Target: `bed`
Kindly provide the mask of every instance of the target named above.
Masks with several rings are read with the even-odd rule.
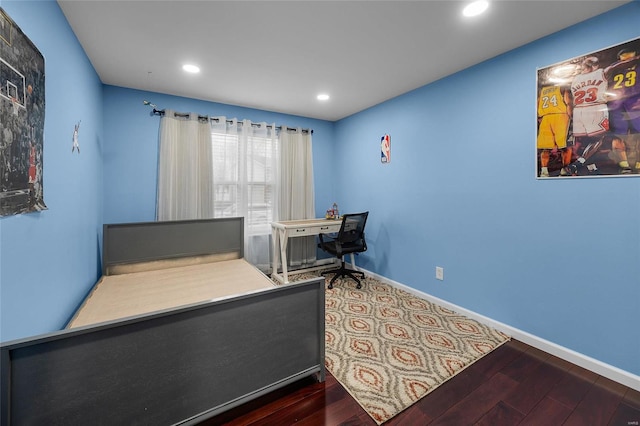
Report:
[[[243,218],[116,224],[103,225],[102,276],[64,330],[0,344],[1,393],[1,425],[44,424],[52,425],[91,424],[147,424],[152,425],[195,424],[305,377],[313,376],[320,381],[325,380],[324,352],[324,277],[278,287],[243,258]],[[150,293],[162,296],[144,302]],[[150,283],[146,289],[137,288],[141,282]]]

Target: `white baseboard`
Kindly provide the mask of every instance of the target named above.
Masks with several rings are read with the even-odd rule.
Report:
[[[518,329],[502,323],[428,294],[389,279],[361,268],[356,268],[380,281],[401,289],[416,296],[430,301],[441,306],[468,317],[502,332],[515,339],[586,369],[631,388],[640,391],[640,376],[631,373],[600,361]]]

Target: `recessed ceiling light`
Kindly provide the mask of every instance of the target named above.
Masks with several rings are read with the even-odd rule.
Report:
[[[200,72],[200,68],[198,66],[190,64],[186,64],[182,67],[184,71],[191,73],[198,73]]]
[[[467,17],[477,16],[477,15],[481,14],[486,11],[489,5],[489,2],[485,0],[477,0],[467,5],[463,10],[463,15]]]
[[[321,101],[325,101],[329,99],[330,98],[328,94],[319,94],[317,97],[317,99]]]

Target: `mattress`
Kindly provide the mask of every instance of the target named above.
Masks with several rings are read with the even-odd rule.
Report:
[[[244,259],[236,259],[164,269],[104,276],[100,279],[66,328],[74,328],[124,318],[195,303],[208,301],[267,289],[275,285],[268,277]]]

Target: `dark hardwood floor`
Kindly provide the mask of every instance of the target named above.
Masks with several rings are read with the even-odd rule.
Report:
[[[556,425],[603,426],[608,425],[627,426],[640,424],[640,392],[629,388],[513,339],[483,358],[383,425],[485,425],[490,426],[519,425],[551,426]],[[326,383],[317,383],[311,378],[303,380],[201,423],[201,426],[222,425],[377,425],[331,374],[327,374]]]

